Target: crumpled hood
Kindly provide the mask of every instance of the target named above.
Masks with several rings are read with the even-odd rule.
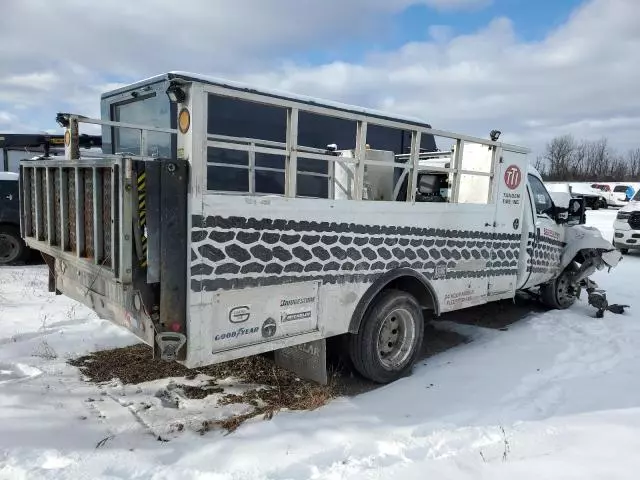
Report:
[[[611,268],[616,267],[622,257],[620,252],[616,250],[612,243],[605,239],[599,229],[590,226],[582,225],[576,225],[567,228],[565,240],[566,246],[562,256],[562,268],[564,269],[573,259],[579,250],[588,249],[596,249],[603,252],[602,257],[603,261]]]

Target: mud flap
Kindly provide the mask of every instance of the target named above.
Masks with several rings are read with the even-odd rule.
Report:
[[[322,339],[278,350],[275,351],[275,361],[277,365],[290,371],[302,378],[316,382],[325,386],[328,382],[326,363],[326,340]]]

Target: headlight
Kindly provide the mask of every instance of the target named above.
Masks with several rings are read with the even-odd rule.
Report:
[[[627,220],[630,218],[631,214],[632,213],[626,212],[618,212],[616,218],[619,220]]]

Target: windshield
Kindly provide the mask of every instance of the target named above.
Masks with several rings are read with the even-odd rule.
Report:
[[[632,200],[635,201],[640,201],[640,189],[635,195]]]
[[[129,101],[125,103],[115,104],[113,108],[113,116],[115,121],[152,127],[171,128],[170,101],[166,95],[153,95],[139,100]],[[140,134],[138,130],[123,128],[115,128],[115,153],[128,153],[138,155],[142,154],[157,157],[171,157],[171,134],[156,132],[146,132],[147,138],[147,147],[145,152],[140,152]]]

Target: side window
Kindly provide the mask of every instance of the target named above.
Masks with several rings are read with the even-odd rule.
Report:
[[[284,195],[285,190],[285,153],[287,122],[287,110],[283,107],[253,102],[231,97],[209,94],[207,134],[225,136],[227,142],[241,144],[241,149],[220,148],[209,146],[207,154],[207,190],[212,191]],[[353,133],[349,134],[348,121],[299,112],[298,145],[305,145],[317,148],[324,148],[330,143],[346,143],[346,138],[355,139],[355,125],[353,121]],[[300,156],[298,160],[297,196],[308,197],[328,198],[329,175],[327,162],[307,159]],[[251,154],[246,150],[248,139],[255,147],[282,150],[283,155],[256,152]]]
[[[528,175],[529,180],[537,213],[538,214],[548,213],[548,210],[553,207],[553,202],[546,188],[540,180],[536,177],[532,175]]]
[[[209,146],[207,153],[207,190],[217,191],[268,194],[284,194],[284,179],[285,159],[284,155],[269,154],[256,152],[252,155],[244,149],[237,150],[220,148]],[[208,133],[232,137],[256,139],[256,145],[274,147],[268,142],[280,142],[283,146],[286,139],[286,112],[284,108],[210,94],[208,104]],[[246,147],[246,141],[238,142]]]
[[[145,98],[113,105],[114,119],[119,122],[165,128],[171,128],[171,105],[166,95],[153,95]],[[147,132],[146,150],[143,154],[156,157],[170,157],[172,148],[172,134],[157,132]],[[136,155],[140,154],[140,133],[136,130],[125,128],[116,128],[115,133],[115,152],[124,152]]]

